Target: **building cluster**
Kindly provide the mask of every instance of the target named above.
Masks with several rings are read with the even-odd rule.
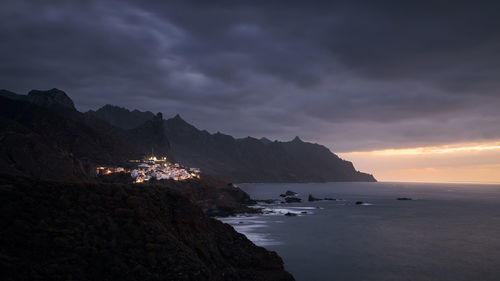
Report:
[[[170,179],[178,181],[185,180],[193,178],[199,178],[200,170],[196,168],[187,168],[183,167],[177,163],[171,163],[167,161],[165,157],[158,159],[154,156],[140,162],[137,168],[131,171],[131,175],[134,179],[136,183],[140,183],[154,179],[159,180],[166,179]]]
[[[96,168],[96,174],[99,175],[108,175],[110,174],[123,172],[124,173],[130,173],[130,170],[126,169],[122,167],[108,167],[100,166]]]
[[[167,161],[166,157],[158,158],[154,156],[141,160],[130,160],[131,163],[138,163],[136,168],[131,170],[120,167],[106,167],[102,166],[98,167],[96,171],[97,175],[109,175],[115,173],[121,173],[119,172],[129,173],[134,180],[135,183],[142,183],[154,179],[158,180],[169,179],[179,181],[200,177],[200,170],[197,168],[186,168],[177,163],[171,163]]]

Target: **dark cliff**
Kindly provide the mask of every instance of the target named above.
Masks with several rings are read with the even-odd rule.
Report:
[[[91,110],[87,112],[87,114],[106,121],[110,124],[121,128],[128,129],[132,129],[137,127],[149,120],[154,120],[154,113],[147,111],[148,112],[143,112],[136,110],[131,111],[125,108],[120,107],[111,105],[106,105],[95,111]]]
[[[171,147],[169,154],[175,160],[192,167],[199,167],[205,172],[232,182],[315,182],[338,181],[375,181],[373,176],[356,170],[351,162],[343,160],[333,153],[327,148],[321,145],[304,142],[297,138],[289,142],[271,142],[266,139],[262,140],[250,137],[239,139],[221,133],[211,134],[206,131],[200,131],[177,115],[173,118],[164,121],[165,128]]]
[[[13,100],[0,97],[0,172],[34,177],[43,179],[64,180],[106,181],[113,182],[131,182],[133,178],[125,174],[121,177],[95,178],[95,171],[96,165],[129,165],[128,160],[141,158],[152,148],[161,153],[167,151],[169,147],[168,140],[164,134],[162,116],[158,115],[153,119],[134,129],[128,130],[110,129],[109,125],[103,124],[99,126],[84,119],[79,112],[62,114],[34,104],[17,100]],[[168,180],[160,184],[166,187],[177,190],[188,197],[208,214],[213,215],[229,215],[238,212],[248,211],[243,205],[249,203],[248,195],[239,189],[205,175],[201,179],[189,182],[177,183]]]
[[[76,110],[75,106],[73,102],[65,92],[55,88],[46,91],[38,90],[32,90],[26,95],[21,95],[5,90],[0,90],[0,96],[15,100],[28,102],[44,107],[52,109],[61,110],[68,110],[72,111]]]
[[[156,116],[152,119],[133,129],[127,130],[113,126],[97,118],[83,114],[68,106],[73,103],[65,99],[63,93],[57,92],[60,98],[50,98],[54,94],[50,91],[45,92],[37,91],[37,95],[48,94],[49,98],[40,98],[36,104],[25,96],[11,94],[7,96],[4,90],[0,96],[0,160],[0,169],[5,172],[13,172],[48,179],[82,178],[89,179],[93,178],[96,165],[126,165],[130,159],[139,159],[150,153],[152,148],[160,154],[165,154],[169,149],[169,143],[163,129],[163,121],[161,115]]]
[[[277,254],[256,246],[243,235],[236,232],[231,226],[207,217],[185,198],[163,187],[148,185],[70,183],[36,181],[23,177],[0,176],[0,274],[3,280],[216,280],[293,280],[290,274],[284,271],[282,261]]]
[[[18,101],[0,97],[0,120],[2,127],[0,131],[0,142],[2,146],[0,153],[0,165],[3,171],[14,171],[32,176],[44,178],[57,178],[61,179],[73,177],[84,178],[91,178],[96,164],[108,164],[119,163],[142,154],[132,146],[115,138],[108,133],[102,133],[87,125],[81,121],[66,117],[58,112],[28,102]]]
[[[219,133],[213,134],[198,129],[184,120],[177,114],[172,118],[164,121],[164,130],[170,146],[168,156],[172,159],[190,167],[198,167],[207,173],[231,182],[315,182],[338,181],[376,181],[373,176],[356,170],[351,162],[343,160],[322,145],[304,142],[297,138],[290,142],[273,142],[265,138],[261,139],[252,138],[236,139],[231,136]],[[100,116],[104,121],[118,123],[114,120],[123,115],[123,111],[117,110],[113,117]],[[113,113],[108,108],[108,114]]]
[[[0,141],[4,146],[0,153],[0,167],[34,176],[72,175],[91,177],[92,166],[103,164],[122,165],[129,159],[136,159],[150,154],[152,150],[158,155],[166,155],[171,159],[187,166],[201,168],[203,172],[231,182],[314,182],[337,181],[375,181],[372,175],[357,171],[352,163],[341,159],[325,147],[320,145],[304,142],[297,138],[289,142],[282,142],[251,138],[236,139],[228,135],[219,133],[213,134],[199,130],[178,116],[164,121],[161,114],[154,115],[150,112],[130,111],[126,109],[108,105],[94,112],[81,113],[76,110],[73,103],[65,93],[56,89],[47,91],[32,91],[26,96],[17,94],[4,90],[0,91],[1,106],[0,121],[3,125],[0,134]],[[65,164],[50,166],[49,162]]]
[[[275,253],[256,246],[242,235],[235,232],[233,228],[207,216],[221,216],[256,210],[246,207],[253,202],[245,191],[206,175],[198,179],[180,182],[170,181],[157,181],[141,185],[127,184],[132,179],[126,174],[113,174],[113,178],[94,177],[95,166],[99,164],[126,165],[129,159],[140,158],[153,149],[165,154],[170,148],[161,113],[132,129],[119,128],[92,116],[86,115],[67,105],[71,104],[61,95],[52,91],[36,92],[50,97],[34,100],[2,90],[0,100],[0,275],[5,280],[281,280],[294,280],[285,270],[282,261]]]

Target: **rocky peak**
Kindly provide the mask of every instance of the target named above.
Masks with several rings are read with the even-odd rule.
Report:
[[[0,96],[8,98],[14,100],[24,100],[22,99],[26,96],[16,94],[16,93],[6,90],[2,89],[0,91]]]
[[[272,141],[265,137],[261,137],[263,138],[260,138],[260,141],[265,144],[269,144],[273,142]]]
[[[28,94],[28,100],[33,103],[44,107],[53,108],[63,108],[67,109],[76,110],[73,101],[69,98],[65,92],[55,88],[46,91],[38,90],[31,90]]]
[[[168,119],[169,123],[175,125],[173,126],[185,127],[189,127],[189,128],[193,127],[192,125],[187,122],[178,114],[177,114],[172,118]]]
[[[155,115],[149,111],[142,112],[136,109],[132,111],[126,108],[108,104],[102,107],[95,111],[91,110],[85,113],[89,115],[105,121],[112,125],[125,129],[131,129],[136,128],[141,125],[148,121],[155,119]]]
[[[96,111],[124,111],[129,112],[129,110],[122,107],[117,106],[109,104],[107,104],[105,105]]]

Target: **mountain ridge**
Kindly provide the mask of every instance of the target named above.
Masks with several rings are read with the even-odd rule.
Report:
[[[121,107],[109,104],[107,104],[95,111],[90,110],[85,113],[100,119],[105,120],[112,125],[125,129],[131,129],[135,128],[149,120],[153,119],[155,115],[149,111],[142,112],[136,109],[135,110],[131,110]]]
[[[32,89],[27,95],[21,95],[4,89],[0,90],[0,96],[15,100],[28,102],[44,107],[52,109],[61,110],[65,110],[76,111],[74,103],[70,97],[63,91],[56,88],[54,88],[45,91]]]
[[[2,91],[0,98],[0,210],[2,226],[0,230],[0,273],[9,280],[23,279],[28,280],[84,280],[95,279],[118,280],[239,280],[243,281],[274,280],[293,281],[293,277],[284,269],[282,260],[277,254],[255,245],[242,234],[236,232],[232,227],[208,216],[225,216],[259,211],[247,205],[255,203],[248,194],[236,186],[204,174],[197,179],[182,181],[153,181],[141,184],[132,184],[130,175],[125,173],[111,174],[112,178],[96,177],[96,164],[121,165],[125,164],[134,165],[128,161],[146,155],[145,147],[158,147],[167,151],[171,148],[163,127],[164,121],[161,112],[138,127],[128,130],[122,129],[66,106],[71,104],[64,97],[53,99],[49,90],[43,99],[19,98],[18,94]]]
[[[337,181],[376,181],[373,176],[356,170],[351,162],[341,159],[327,148],[321,145],[305,142],[298,136],[289,141],[271,141],[266,138],[259,139],[252,137],[238,139],[226,134],[219,132],[211,134],[205,130],[200,130],[182,118],[179,113],[174,117],[164,120],[164,126],[167,136],[172,147],[168,154],[170,158],[183,164],[200,168],[208,173],[231,182],[314,182]]]
[[[152,148],[157,154],[166,155],[172,160],[187,166],[200,168],[203,172],[230,182],[316,182],[339,181],[376,181],[373,176],[356,170],[351,162],[342,159],[323,146],[303,141],[297,136],[293,140],[285,142],[250,137],[239,139],[219,132],[211,134],[205,130],[201,130],[186,121],[178,114],[171,118],[164,120],[161,113],[143,112],[107,104],[96,111],[92,110],[84,113],[77,111],[72,101],[64,92],[54,88],[47,91],[31,90],[29,95],[21,95],[5,90],[0,90],[0,98],[12,100],[10,106],[16,107],[27,116],[31,116],[28,108],[41,115],[38,121],[33,115],[31,123],[43,126],[33,133],[44,135],[45,139],[51,139],[44,131],[50,131],[58,125],[57,115],[68,119],[64,123],[71,127],[59,129],[67,131],[75,130],[73,135],[82,137],[81,132],[87,132],[83,139],[73,138],[76,143],[62,154],[76,157],[76,161],[80,161],[82,157],[90,160],[90,164],[122,163],[127,159],[136,159],[149,154]],[[22,125],[16,120],[12,120],[14,112],[12,116],[4,116],[3,122],[13,122],[18,126],[25,126],[31,122]],[[61,146],[66,146],[71,143],[71,138],[65,143],[55,140]],[[51,121],[38,122],[49,116]],[[34,128],[23,128],[28,131]]]

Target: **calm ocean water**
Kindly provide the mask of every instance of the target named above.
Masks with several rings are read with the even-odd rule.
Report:
[[[242,188],[255,199],[280,199],[279,194],[289,190],[298,192],[304,203],[260,205],[274,212],[266,215],[234,217],[223,219],[257,244],[277,252],[284,260],[286,269],[294,275],[298,281],[355,280],[447,280],[453,281],[464,280],[500,280],[500,186],[485,185],[434,184],[368,183],[310,183],[306,184],[241,184]],[[306,202],[309,192],[316,197],[333,197],[341,200],[334,201]],[[412,201],[397,201],[397,197],[412,197]],[[283,216],[287,211],[299,214],[293,217]],[[354,205],[358,200],[369,204]]]

